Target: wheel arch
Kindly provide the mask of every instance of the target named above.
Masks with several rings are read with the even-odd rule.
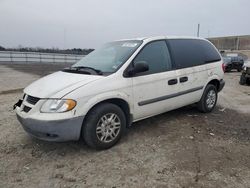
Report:
[[[214,79],[210,80],[207,84],[207,85],[210,84],[214,85],[216,87],[217,91],[219,90],[220,86],[220,80],[216,79]]]
[[[83,125],[84,127],[84,123],[86,119],[86,118],[92,109],[101,104],[106,103],[110,103],[116,105],[121,108],[121,109],[124,113],[126,118],[126,127],[129,127],[131,125],[133,117],[132,119],[132,116],[131,111],[129,103],[125,100],[121,98],[107,98],[109,99],[105,99],[94,104],[93,104],[87,112],[84,119],[82,127]]]
[[[204,86],[203,89],[202,94],[199,100],[201,100],[201,99],[206,87],[207,87],[207,85],[211,84],[215,86],[217,90],[218,91],[220,87],[220,81],[218,77],[214,77],[208,81]]]

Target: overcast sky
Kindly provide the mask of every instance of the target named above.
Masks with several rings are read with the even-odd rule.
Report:
[[[250,34],[250,0],[0,0],[0,45],[7,47],[15,47],[19,45],[30,47],[48,47],[71,48],[95,48],[106,42],[119,39],[126,38],[146,36],[169,35],[176,35],[195,36],[197,32],[197,24],[201,22],[201,37],[209,37],[233,35],[241,35]]]

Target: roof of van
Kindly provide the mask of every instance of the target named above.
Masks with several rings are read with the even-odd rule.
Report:
[[[197,39],[204,40],[203,38],[188,36],[156,36],[152,37],[141,37],[137,38],[127,39],[118,40],[118,41],[129,40],[136,40],[151,41],[165,39]]]

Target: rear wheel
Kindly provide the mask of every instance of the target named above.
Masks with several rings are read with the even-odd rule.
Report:
[[[210,84],[208,84],[205,89],[201,99],[198,103],[198,109],[202,112],[207,113],[212,111],[216,105],[217,101],[217,89],[214,85]]]
[[[124,114],[120,107],[110,103],[103,103],[93,108],[89,113],[86,118],[86,120],[83,126],[82,133],[82,135],[87,145],[93,148],[101,150],[103,149],[107,149],[111,147],[117,143],[120,139],[125,130],[126,126],[126,119]]]

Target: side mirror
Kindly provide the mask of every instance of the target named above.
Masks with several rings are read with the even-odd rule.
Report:
[[[125,74],[126,77],[133,76],[137,73],[145,72],[149,70],[149,67],[146,61],[137,61],[139,62],[134,62],[134,66],[131,66],[127,72]]]
[[[135,63],[134,64],[134,73],[138,73],[145,72],[149,70],[149,67],[146,61],[139,61]]]

